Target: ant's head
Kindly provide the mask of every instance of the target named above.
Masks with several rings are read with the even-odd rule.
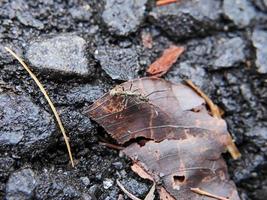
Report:
[[[123,92],[124,92],[124,87],[120,85],[115,86],[110,92],[110,95],[113,96],[120,94]]]

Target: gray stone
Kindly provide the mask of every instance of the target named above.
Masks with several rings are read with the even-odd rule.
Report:
[[[16,95],[12,93],[2,93],[0,96],[0,150],[9,153],[11,147],[12,151],[12,154],[17,155],[24,156],[26,151],[31,154],[28,154],[32,157],[38,153],[46,149],[50,142],[53,137],[55,130],[55,126],[54,121],[51,115],[44,110],[41,109],[31,101],[29,97],[21,95]]]
[[[104,93],[104,89],[101,86],[97,85],[86,84],[84,85],[78,86],[71,89],[65,94],[66,98],[67,101],[64,103],[71,104],[77,104],[88,103],[92,103],[97,99],[101,97]]]
[[[252,177],[252,172],[257,171],[257,167],[261,165],[264,161],[264,157],[262,155],[258,154],[250,154],[246,152],[246,159],[243,159],[242,165],[240,166],[244,166],[240,169],[236,168],[235,172],[234,173],[234,177],[233,177],[236,182],[238,181],[239,182],[245,180]]]
[[[267,127],[263,127],[258,126],[254,127],[250,130],[251,131],[245,132],[245,134],[249,139],[250,142],[252,142],[261,149],[261,152],[264,152],[265,155],[267,155]]]
[[[115,162],[111,164],[117,169],[120,170],[123,168],[123,163],[121,162]]]
[[[222,38],[215,47],[215,58],[214,62],[211,66],[211,68],[216,69],[223,68],[232,67],[236,66],[242,62],[245,62],[246,57],[245,56],[245,50],[246,46],[243,40],[239,37],[229,39],[227,38]]]
[[[37,183],[34,172],[30,169],[23,169],[21,170],[16,172],[11,175],[7,183],[6,190],[6,194],[5,199],[8,200],[19,200],[17,199],[24,200],[32,199],[34,194],[34,190],[37,184]]]
[[[14,59],[6,50],[4,47],[4,45],[0,44],[0,67],[5,64],[11,63]]]
[[[118,47],[104,46],[99,46],[95,52],[95,58],[100,61],[101,66],[104,71],[113,79],[120,80],[127,80],[132,79],[137,77],[140,66],[138,60],[138,56],[137,52],[135,48],[125,48],[123,49]]]
[[[14,170],[15,160],[8,156],[1,156],[0,159],[0,180],[4,180],[10,175],[8,174]]]
[[[39,20],[34,18],[31,13],[26,11],[27,12],[18,12],[16,16],[17,16],[18,19],[23,25],[28,26],[34,27],[38,29],[42,29],[44,28],[44,24]]]
[[[253,7],[252,3],[248,0],[224,0],[223,3],[223,10],[225,17],[233,21],[235,25],[241,28],[242,28],[249,25],[251,22],[256,16],[257,12],[255,8]]]
[[[44,171],[38,175],[38,184],[35,189],[35,194],[34,199],[85,199],[81,197],[84,196],[90,196],[87,191],[87,190],[84,185],[80,180],[80,179],[76,177],[80,176],[77,174],[73,174],[73,170],[71,171],[64,171],[56,169],[49,169],[45,171]]]
[[[199,66],[185,61],[185,62],[180,63],[172,68],[172,69],[167,75],[167,80],[178,83],[186,79],[190,79],[194,81],[194,83],[200,87],[201,88],[206,88],[209,83],[209,81],[205,70],[203,66]]]
[[[88,186],[90,183],[90,181],[88,177],[81,177],[80,179],[85,186]]]
[[[220,5],[220,1],[208,0],[188,0],[186,1],[180,1],[176,3],[172,3],[164,6],[160,6],[154,7],[150,15],[157,26],[161,27],[163,31],[165,31],[171,36],[176,37],[176,39],[180,39],[195,36],[201,35],[205,35],[212,30],[217,29],[216,25],[220,18],[221,10]]]
[[[149,190],[149,186],[148,185],[138,181],[132,178],[125,178],[120,181],[121,183],[129,192],[138,197],[140,197],[140,195],[148,193]]]
[[[110,189],[108,188],[112,187],[113,183],[113,180],[111,179],[106,178],[103,182],[103,185],[104,189]]]
[[[91,10],[90,12],[90,7],[88,6],[76,6],[70,9],[70,13],[73,18],[78,21],[89,21],[91,19],[92,15]]]
[[[89,69],[89,63],[88,59],[86,55],[86,41],[82,38],[78,36],[71,34],[64,34],[50,38],[31,42],[27,51],[26,56],[32,66],[37,68],[42,72],[49,72],[49,73],[53,72],[57,75],[71,75],[88,76],[94,72],[94,68],[90,67]]]
[[[144,17],[146,7],[145,6],[147,2],[147,0],[106,0],[105,9],[102,15],[103,20],[106,24],[108,27],[111,34],[126,36],[131,33],[136,31],[139,26],[141,23]]]
[[[258,8],[263,11],[267,11],[267,0],[252,0],[252,1],[257,7]]]
[[[250,88],[248,83],[240,85],[240,90],[243,97],[245,101],[249,104],[251,108],[256,107],[257,107],[257,97],[254,96],[251,88]]]
[[[259,30],[254,30],[252,37],[252,41],[253,45],[256,49],[256,59],[255,63],[258,69],[256,70],[260,73],[265,74],[267,73],[267,61],[266,57],[267,53],[267,47],[266,49],[267,43],[267,31]]]
[[[65,128],[68,132],[69,138],[70,136],[70,141],[72,146],[77,146],[77,147],[81,146],[85,143],[93,143],[97,142],[97,138],[93,135],[96,133],[96,126],[94,126],[91,122],[89,118],[83,114],[81,114],[77,109],[71,109],[67,107],[65,109],[59,110],[61,118]]]

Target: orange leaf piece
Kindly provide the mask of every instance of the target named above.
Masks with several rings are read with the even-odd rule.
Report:
[[[156,3],[157,6],[161,6],[166,5],[168,4],[177,2],[177,0],[158,0]]]
[[[168,49],[165,49],[161,57],[151,64],[147,70],[148,71],[146,72],[155,77],[160,77],[166,73],[177,60],[184,51],[185,49],[184,47],[180,46],[171,45]]]

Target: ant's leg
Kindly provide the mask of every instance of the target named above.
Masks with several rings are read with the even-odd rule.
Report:
[[[131,91],[133,84],[132,80],[130,86],[129,91]]]
[[[139,103],[136,98],[133,98],[133,100],[135,104],[139,104]]]
[[[124,106],[124,109],[128,108],[127,107],[129,98],[125,97],[123,102]]]
[[[134,93],[139,90],[137,87],[136,89],[132,91],[133,83],[131,80],[131,84],[129,90],[131,93]]]
[[[126,98],[125,96],[122,101],[122,105],[123,103],[125,106]]]

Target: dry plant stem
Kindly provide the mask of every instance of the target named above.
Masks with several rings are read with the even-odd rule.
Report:
[[[166,5],[168,4],[177,2],[177,0],[158,0],[156,3],[157,6],[161,6]]]
[[[206,196],[211,197],[218,200],[230,200],[227,198],[215,195],[200,189],[201,188],[191,188],[191,192],[192,191],[200,195],[202,195]]]
[[[216,118],[221,118],[221,113],[219,107],[213,103],[211,99],[203,92],[190,80],[186,80],[185,82],[196,92],[205,100],[207,104],[210,109],[212,116]],[[231,155],[233,159],[237,159],[242,156],[241,155],[238,149],[232,139],[230,144],[227,144],[227,149]]]
[[[135,200],[142,200],[138,198],[126,190],[124,186],[122,185],[118,179],[116,180],[117,184],[120,188],[130,199]]]
[[[154,194],[155,192],[156,186],[155,182],[153,182],[153,186],[151,188],[149,192],[146,196],[144,200],[154,200],[155,196]]]
[[[43,86],[37,78],[25,63],[17,54],[7,47],[4,48],[12,55],[12,56],[16,58],[25,69],[27,71],[38,86],[41,91],[45,97],[55,117],[61,131],[63,135],[67,148],[70,159],[72,166],[73,167],[74,167],[74,163],[73,159],[69,142],[69,138],[67,136],[64,128],[60,118],[57,111],[48,95]]]
[[[135,200],[142,200],[132,194],[128,191],[125,188],[120,182],[118,179],[116,180],[117,184],[120,188],[130,199]],[[155,195],[154,194],[156,186],[156,185],[154,182],[153,185],[150,190],[146,196],[144,200],[154,200]]]

